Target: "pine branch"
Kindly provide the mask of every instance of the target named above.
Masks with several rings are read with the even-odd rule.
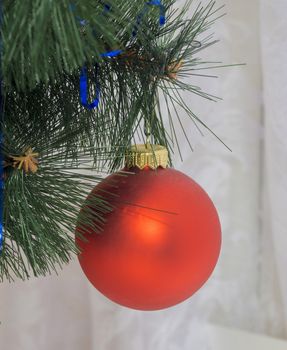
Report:
[[[152,136],[152,142],[167,146],[172,156],[174,149],[180,150],[175,123],[179,123],[186,139],[192,149],[190,139],[186,133],[179,112],[181,108],[199,131],[202,126],[212,132],[190,107],[181,94],[187,92],[213,102],[219,99],[194,84],[187,83],[184,78],[196,75],[206,77],[205,70],[221,64],[201,60],[200,53],[218,42],[208,32],[214,21],[221,17],[221,8],[216,8],[214,0],[205,6],[199,4],[191,18],[186,20],[186,12],[192,1],[190,0],[182,10],[174,11],[175,0],[166,0],[167,16],[167,26],[158,26],[158,12],[156,8],[141,16],[140,25],[136,20],[145,3],[132,0],[112,0],[108,2],[114,10],[103,13],[104,2],[87,0],[75,1],[75,10],[71,11],[67,0],[36,0],[25,2],[25,7],[22,0],[5,0],[4,55],[5,120],[2,126],[5,141],[3,151],[6,164],[4,227],[5,240],[0,260],[0,279],[27,278],[31,275],[46,275],[68,261],[73,253],[77,252],[73,237],[78,212],[90,190],[102,178],[89,171],[103,172],[122,168],[124,155],[132,142],[145,141],[145,125],[149,125]],[[85,225],[93,225],[99,233],[104,223],[101,215],[95,216],[94,206],[102,214],[113,209],[98,195],[88,199],[88,210],[82,211],[78,219]],[[85,62],[89,79],[89,100],[93,99],[100,86],[100,102],[98,108],[91,111],[84,108],[79,101],[79,82],[80,68]],[[113,58],[101,57],[101,51],[121,48],[122,54]],[[85,28],[80,27],[77,18],[85,19]],[[31,163],[25,167],[23,163],[29,155]],[[169,128],[164,120],[163,113],[167,114]],[[131,35],[135,28],[137,22],[137,35]],[[165,102],[160,106],[160,96]]]
[[[0,280],[18,278],[26,279],[32,275],[37,276],[48,274],[69,261],[72,255],[77,252],[74,240],[74,234],[78,213],[86,197],[94,186],[102,177],[92,172],[93,168],[90,156],[77,149],[77,158],[67,152],[66,141],[74,137],[68,131],[58,127],[56,123],[52,125],[44,125],[35,124],[31,127],[29,115],[23,113],[19,119],[19,113],[16,118],[6,118],[3,127],[5,142],[3,150],[5,162],[4,238],[4,242],[0,260]],[[20,158],[27,147],[31,147],[37,157],[37,170],[33,173],[30,168],[20,167],[11,160]],[[98,212],[110,211],[109,205],[98,196],[93,196],[92,201],[93,207],[97,208]],[[92,220],[95,228],[100,232],[103,222],[102,217],[93,216]],[[91,220],[87,212],[86,220]]]
[[[218,42],[209,33],[210,26],[222,16],[222,7],[215,7],[215,1],[210,1],[206,6],[200,5],[196,8],[193,15],[190,19],[186,19],[186,12],[192,1],[188,1],[185,7],[180,11],[174,11],[172,7],[168,10],[168,25],[153,31],[149,30],[150,22],[142,22],[141,31],[147,34],[138,38],[126,48],[125,54],[107,62],[108,67],[105,72],[106,77],[110,77],[108,72],[112,72],[112,79],[117,82],[112,85],[119,92],[114,94],[119,106],[116,115],[114,134],[112,138],[115,151],[115,159],[111,166],[112,171],[118,169],[122,164],[122,160],[126,151],[133,139],[134,134],[142,135],[143,142],[145,138],[142,130],[144,122],[148,122],[151,126],[154,141],[163,144],[168,147],[171,154],[176,147],[180,151],[175,125],[178,123],[191,149],[192,147],[190,140],[184,129],[178,110],[182,109],[188,117],[192,119],[196,128],[201,132],[200,127],[205,128],[213,134],[228,148],[224,143],[192,110],[189,105],[189,99],[183,99],[182,94],[188,92],[214,102],[221,99],[204,91],[198,86],[186,82],[185,78],[194,74],[204,68],[212,69],[213,63],[203,61],[200,57],[200,53]],[[168,131],[161,115],[162,109],[167,113],[170,126]],[[166,105],[159,106],[159,99],[155,100],[155,96],[162,95]],[[170,67],[178,66],[178,71],[171,74]],[[206,77],[205,73],[197,76]],[[155,109],[157,117],[153,117]],[[109,88],[105,94],[109,95]],[[132,131],[128,136],[128,130]]]
[[[101,61],[101,54],[111,48],[124,46],[127,40],[130,40],[132,31],[138,15],[147,1],[141,0],[136,2],[132,0],[109,0],[110,11],[105,11],[105,2],[90,0],[73,1],[67,0],[13,0],[4,0],[4,21],[2,33],[4,50],[3,59],[3,75],[6,85],[24,90],[33,88],[38,83],[52,81],[62,72],[71,73],[87,62]],[[155,11],[151,11],[151,16],[155,17]],[[84,35],[82,35],[84,22]]]

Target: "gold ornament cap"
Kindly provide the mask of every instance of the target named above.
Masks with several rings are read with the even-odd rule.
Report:
[[[166,147],[160,145],[142,144],[137,144],[132,146],[127,152],[125,159],[125,163],[128,168],[137,167],[142,170],[146,167],[149,167],[153,169],[160,167],[166,168],[168,165],[169,159],[168,155],[168,151]]]

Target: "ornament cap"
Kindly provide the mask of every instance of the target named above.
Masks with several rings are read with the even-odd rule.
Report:
[[[168,165],[169,159],[168,155],[168,151],[166,147],[160,145],[144,144],[137,144],[130,147],[130,149],[126,152],[125,163],[128,168],[137,167],[140,169],[144,169],[145,167],[149,167],[153,169],[160,167],[166,168]]]

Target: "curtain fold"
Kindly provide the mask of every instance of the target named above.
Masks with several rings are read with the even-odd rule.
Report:
[[[282,306],[279,314],[283,314],[281,328],[283,325],[285,337],[287,334],[287,276],[286,272],[287,260],[286,248],[287,244],[287,182],[286,178],[287,164],[287,124],[286,120],[287,112],[287,90],[286,86],[287,76],[287,18],[286,14],[287,10],[287,3],[283,0],[267,1],[269,0],[261,0],[261,35],[263,86],[264,114],[264,172],[265,176],[264,181],[264,196],[265,200],[264,213],[264,224],[265,234],[273,238],[266,250],[265,259],[268,261],[273,248],[275,260],[275,265],[273,269],[273,274],[269,276],[272,280],[277,299],[281,300]]]

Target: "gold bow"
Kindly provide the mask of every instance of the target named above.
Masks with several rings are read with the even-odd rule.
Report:
[[[35,152],[34,153],[31,147],[29,147],[24,153],[24,155],[20,156],[11,156],[11,159],[13,163],[12,165],[13,167],[18,169],[19,170],[23,169],[26,173],[33,172],[31,173],[36,173],[38,170],[38,160],[35,158],[39,156],[39,154]]]
[[[182,58],[180,60],[172,62],[165,67],[165,70],[163,78],[166,79],[168,78],[173,80],[177,79],[177,75],[182,67],[184,62]],[[139,62],[143,63],[142,64],[144,68],[144,65],[147,60],[142,55],[138,55],[138,53],[135,49],[131,49],[126,52],[120,55],[121,58],[123,58],[127,59],[126,64],[126,65],[130,66],[132,64],[131,63],[130,59],[134,59],[136,58]]]
[[[167,76],[171,79],[177,79],[177,75],[183,64],[183,60],[182,59],[176,62],[171,63],[167,68]]]

